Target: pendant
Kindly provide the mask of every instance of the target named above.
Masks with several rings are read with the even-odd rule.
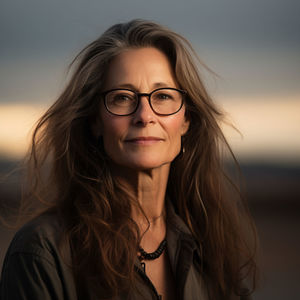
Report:
[[[146,267],[144,262],[141,262],[141,265],[145,274],[146,271],[145,268]]]

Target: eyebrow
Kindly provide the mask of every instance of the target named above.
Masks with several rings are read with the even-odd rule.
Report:
[[[138,90],[133,84],[127,83],[122,83],[124,84],[119,84],[115,86],[112,87],[112,89],[116,89],[123,88],[130,89],[135,91],[139,91]],[[153,89],[165,87],[163,88],[172,87],[173,87],[173,84],[170,86],[171,85],[163,82],[156,82],[158,83],[154,83],[152,86]]]

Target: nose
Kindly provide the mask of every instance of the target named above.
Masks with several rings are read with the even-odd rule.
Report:
[[[134,116],[133,120],[135,125],[142,125],[144,126],[150,123],[155,123],[155,120],[156,116],[151,107],[149,101],[149,96],[145,95],[140,95],[139,101],[139,105],[136,111],[133,116]]]

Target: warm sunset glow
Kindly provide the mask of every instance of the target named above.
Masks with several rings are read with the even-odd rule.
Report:
[[[288,97],[285,99],[267,99],[269,98],[253,99],[248,98],[227,100],[222,101],[223,107],[228,114],[228,120],[241,132],[242,136],[230,127],[225,125],[224,132],[237,155],[243,159],[254,159],[281,162],[300,162],[300,96],[298,97]]]
[[[34,124],[45,110],[46,109],[42,107],[37,105],[32,105],[16,104],[12,105],[4,104],[0,104],[0,157],[8,158],[13,159],[18,159],[22,157],[25,153],[29,144],[31,130]]]
[[[255,98],[231,99],[218,99],[224,109],[228,114],[228,120],[242,132],[242,137],[229,126],[224,125],[224,131],[238,158],[248,160],[254,160],[256,159],[270,161],[295,162],[300,162],[300,97],[291,97],[284,100],[282,99]],[[41,106],[33,105],[14,105],[2,104],[0,107],[0,156],[7,158],[12,158],[17,159],[21,157],[25,154],[30,138],[30,134],[32,127],[46,108]]]

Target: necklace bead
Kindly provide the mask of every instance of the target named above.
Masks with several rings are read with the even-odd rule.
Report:
[[[159,258],[163,252],[166,248],[167,242],[165,238],[160,244],[158,248],[154,252],[148,253],[140,246],[139,249],[140,254],[139,257],[140,260],[153,260]]]

